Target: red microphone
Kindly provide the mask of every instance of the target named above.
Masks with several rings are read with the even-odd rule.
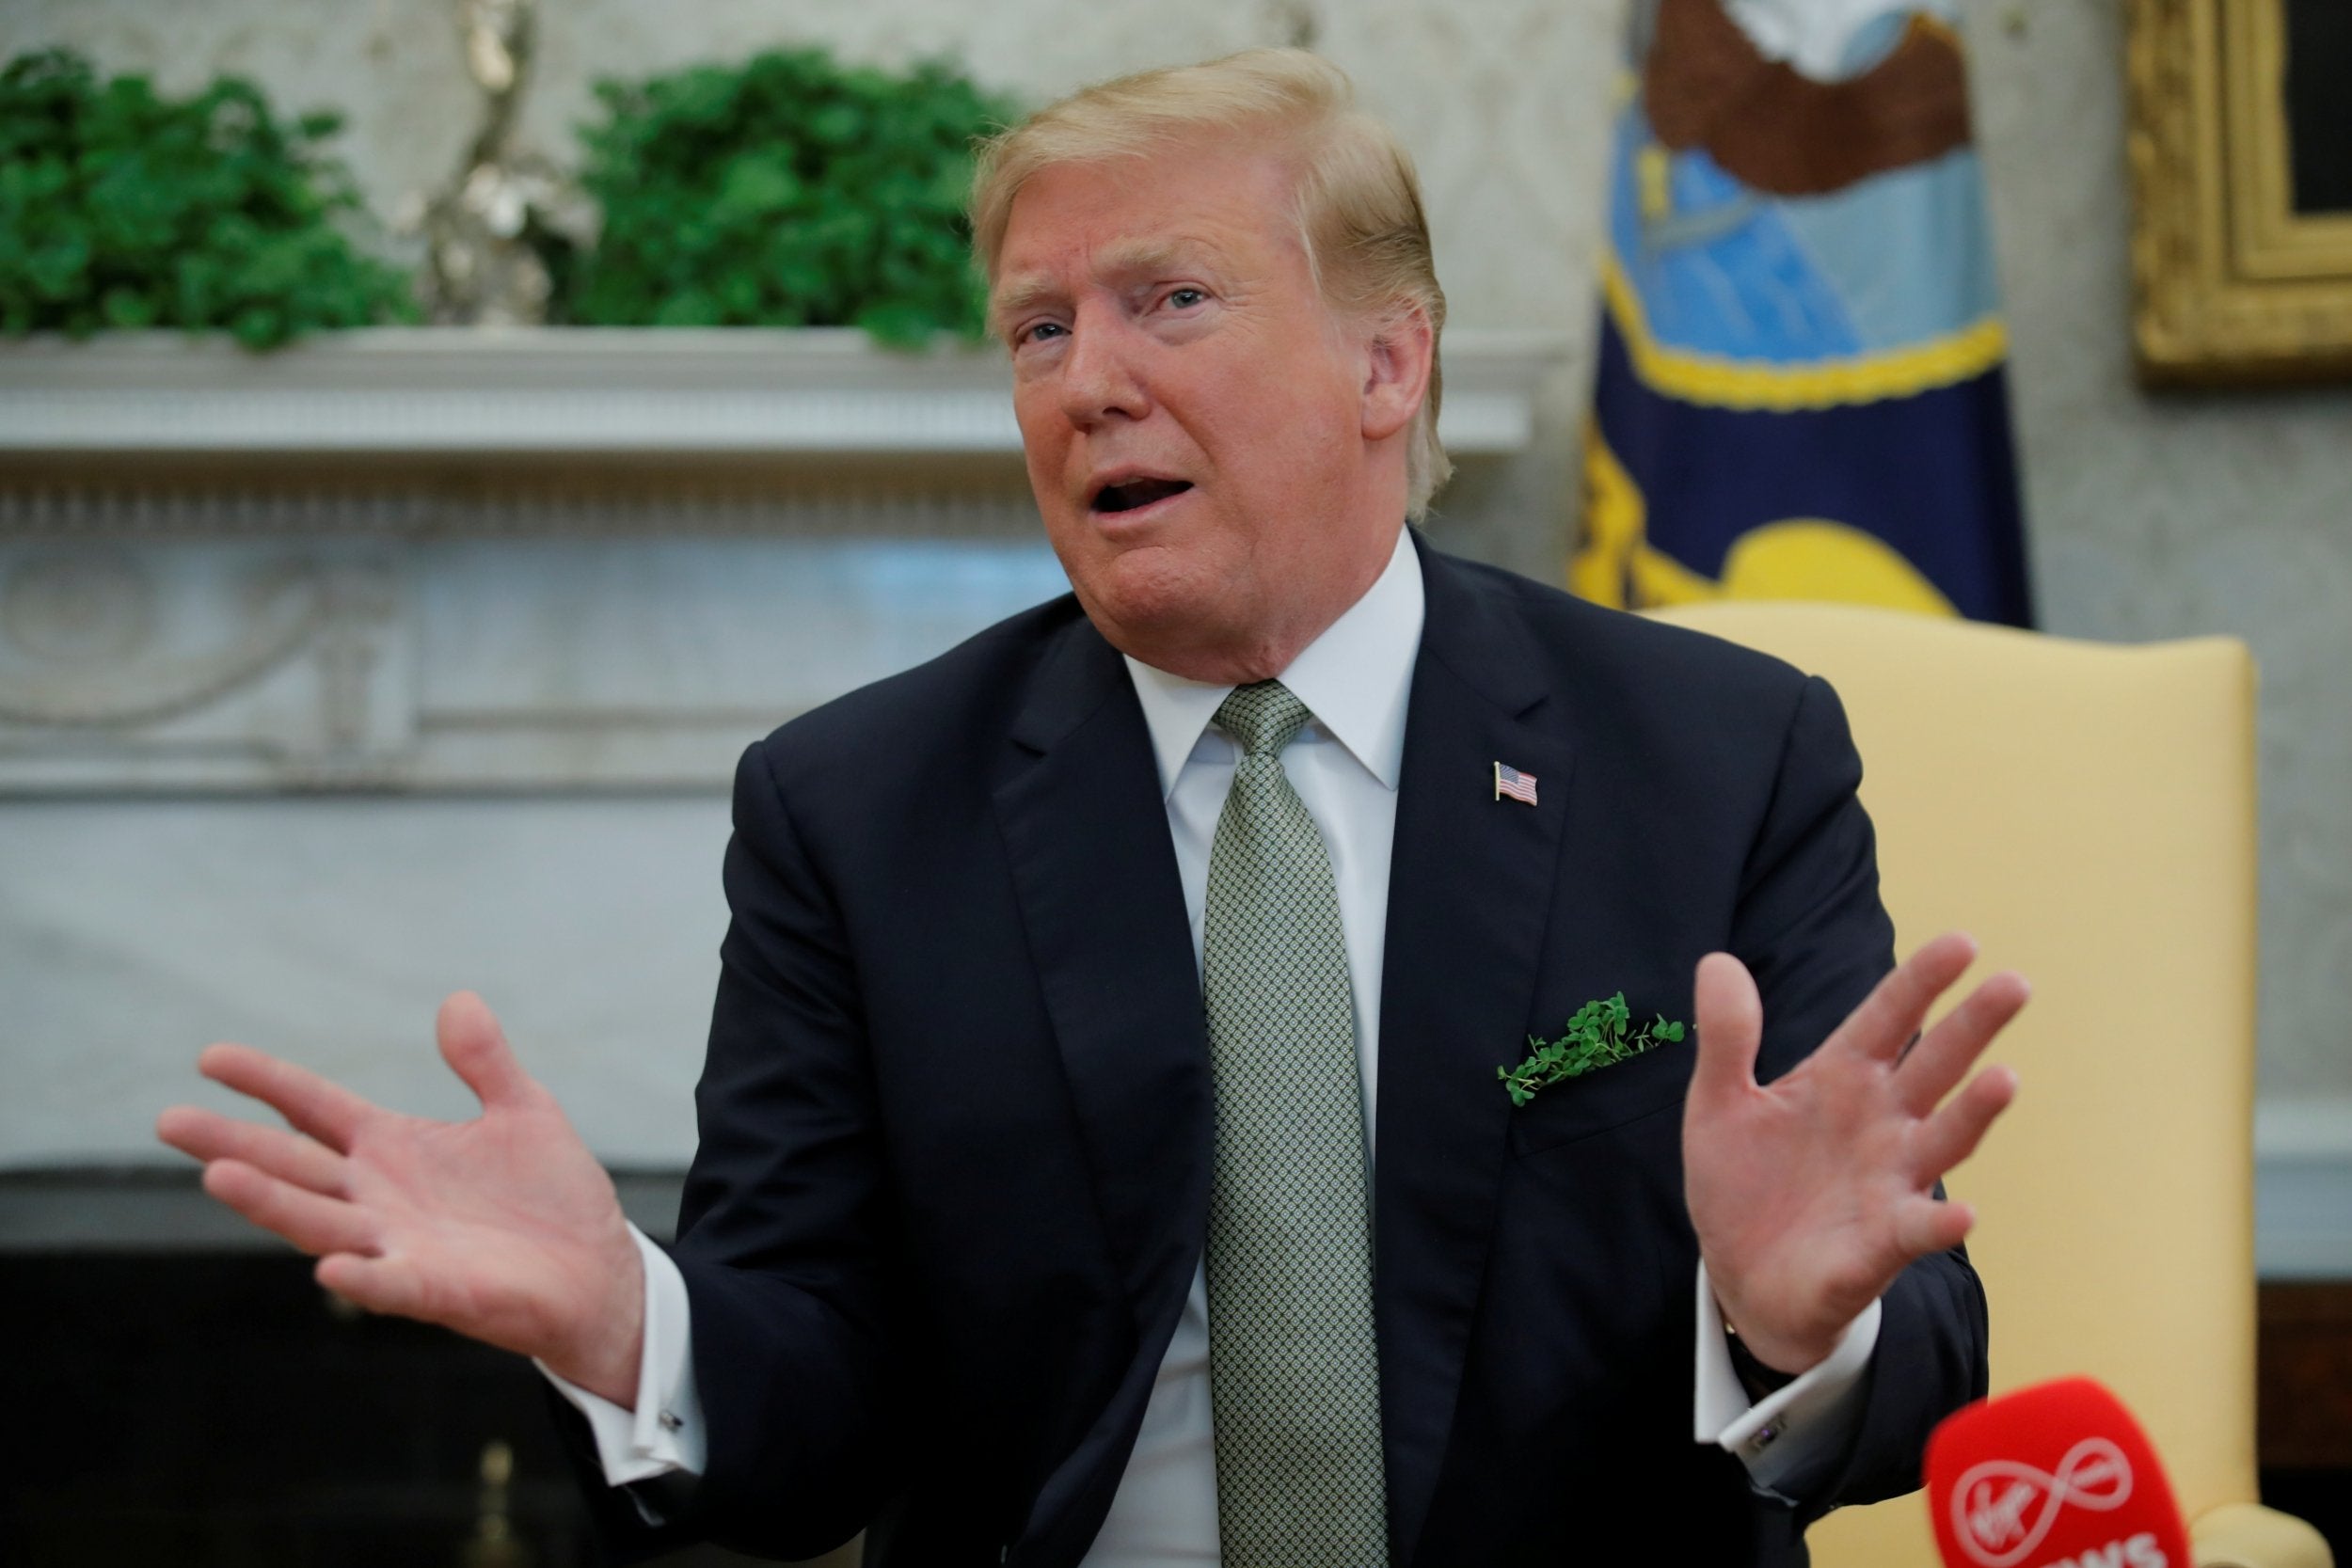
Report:
[[[1929,1438],[1925,1464],[1931,1512],[1940,1552],[1947,1568],[2190,1568],[2193,1559],[2169,1484],[2143,1431],[2120,1402],[2099,1383],[2080,1376],[2051,1381],[1966,1406],[1945,1420]]]

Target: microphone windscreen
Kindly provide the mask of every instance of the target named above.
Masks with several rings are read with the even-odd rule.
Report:
[[[1933,1528],[1947,1568],[2190,1568],[2192,1559],[2171,1488],[2142,1429],[2109,1390],[2087,1377],[2069,1377],[2034,1386],[1965,1407],[1942,1422],[1929,1439],[1925,1466]]]

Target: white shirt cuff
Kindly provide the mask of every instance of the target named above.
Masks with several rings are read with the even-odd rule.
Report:
[[[643,1259],[645,1287],[644,1344],[633,1412],[627,1410],[557,1375],[534,1358],[534,1364],[589,1422],[607,1481],[615,1487],[678,1472],[699,1476],[706,1466],[707,1438],[692,1366],[690,1312],[685,1283],[675,1262],[632,1225],[631,1235]]]
[[[1829,1356],[1753,1406],[1733,1365],[1722,1315],[1702,1261],[1697,1272],[1697,1323],[1694,1441],[1722,1447],[1743,1460],[1753,1482],[1768,1490],[1848,1437],[1861,1412],[1865,1371],[1875,1349],[1882,1315],[1881,1303],[1874,1299],[1844,1331]]]

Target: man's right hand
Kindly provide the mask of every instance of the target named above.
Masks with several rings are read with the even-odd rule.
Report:
[[[277,1109],[293,1131],[245,1123],[199,1107],[173,1106],[159,1117],[156,1133],[166,1143],[205,1163],[205,1190],[243,1215],[320,1259],[315,1274],[322,1286],[366,1309],[440,1323],[470,1338],[537,1358],[558,1375],[625,1408],[634,1405],[644,1331],[644,1265],[608,1178],[548,1091],[522,1071],[487,1006],[469,991],[443,1003],[436,1025],[441,1055],[482,1101],[480,1117],[448,1124],[389,1112],[317,1075],[243,1045],[214,1044],[198,1060],[203,1075]]]

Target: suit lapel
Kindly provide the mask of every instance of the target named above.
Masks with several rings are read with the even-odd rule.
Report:
[[[1068,1080],[1107,1240],[1146,1342],[1187,1287],[1206,1222],[1211,1103],[1202,1006],[1177,870],[1147,727],[1121,659],[1089,625],[1070,626],[1041,666],[1013,733],[1016,759],[993,795],[1024,927]]]
[[[1375,1291],[1391,1528],[1400,1565],[1408,1562],[1429,1509],[1454,1410],[1505,1159],[1510,1104],[1495,1069],[1520,1057],[1539,974],[1566,808],[1572,751],[1538,673],[1548,665],[1507,598],[1480,593],[1459,570],[1424,548],[1425,624],[1412,685],[1400,781],[1383,969],[1375,1176]],[[1537,777],[1537,805],[1494,797],[1495,761]]]

